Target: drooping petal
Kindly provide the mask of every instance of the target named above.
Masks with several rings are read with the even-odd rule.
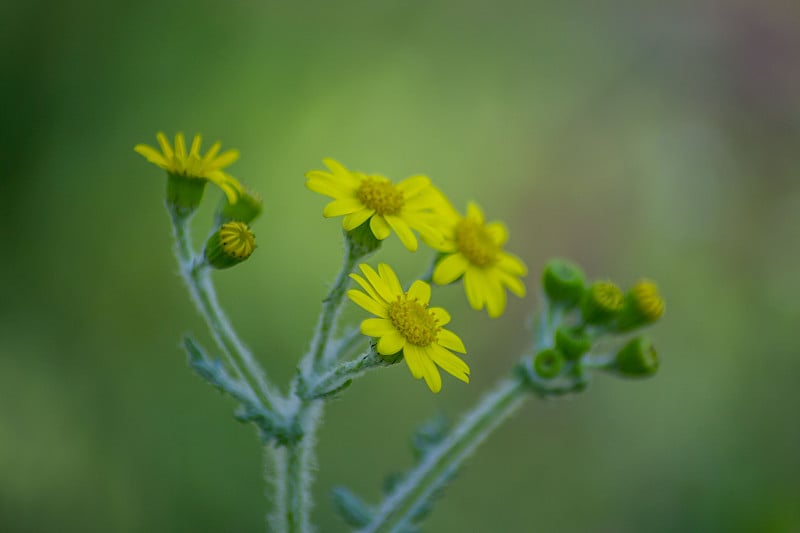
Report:
[[[393,330],[380,338],[377,344],[377,350],[380,355],[393,355],[403,349],[406,344],[406,339],[397,331]]]
[[[409,298],[415,298],[420,305],[426,306],[429,304],[431,293],[431,288],[429,284],[420,280],[415,280],[409,289],[408,294]]]
[[[470,264],[467,258],[460,253],[456,253],[443,258],[435,267],[432,280],[438,285],[446,285],[453,282],[465,273]]]
[[[362,292],[355,289],[352,289],[347,291],[347,296],[355,303],[367,311],[381,318],[387,318],[388,315],[386,307]]]
[[[402,243],[408,250],[413,252],[417,250],[418,246],[418,242],[416,238],[406,222],[400,217],[392,215],[386,215],[385,218],[387,222],[392,228],[398,236]]]
[[[323,216],[327,218],[354,213],[363,208],[362,202],[355,198],[341,198],[333,201],[326,205],[323,211]]]
[[[434,393],[440,392],[442,384],[441,376],[435,364],[434,364],[432,356],[429,351],[429,347],[421,347],[420,350],[422,353],[421,359],[423,366],[423,376],[430,390]]]
[[[432,307],[428,310],[436,317],[438,326],[443,326],[447,324],[451,321],[451,317],[449,313],[445,309],[441,307]]]
[[[461,339],[453,332],[442,328],[438,333],[438,344],[451,350],[461,353],[466,353],[466,349]]]
[[[372,337],[380,337],[396,331],[390,319],[384,318],[370,318],[365,320],[361,323],[360,330],[364,335]]]
[[[404,358],[412,375],[415,379],[419,379],[423,377],[424,372],[423,355],[418,346],[407,343],[406,344],[403,349],[404,354]]]
[[[474,268],[468,268],[464,275],[464,284],[467,297],[472,309],[479,310],[484,307],[484,301],[483,289],[481,283],[481,271]]]
[[[374,215],[370,220],[370,227],[374,236],[379,240],[383,240],[389,236],[391,232],[391,229],[384,218],[380,215]]]
[[[351,231],[361,225],[375,213],[374,209],[364,208],[360,210],[345,216],[342,223],[343,227],[346,231]]]
[[[387,284],[394,297],[392,301],[399,295],[403,294],[403,290],[398,278],[392,268],[388,265],[384,263],[379,263],[378,268],[378,272],[383,281]]]
[[[469,383],[469,378],[470,370],[468,366],[463,360],[444,348],[436,344],[432,344],[429,348],[433,361],[445,371],[465,383]]]
[[[491,274],[488,274],[484,276],[485,281],[484,290],[487,306],[487,310],[490,317],[495,318],[501,316],[505,309],[506,303],[506,293],[504,289],[497,278]]]

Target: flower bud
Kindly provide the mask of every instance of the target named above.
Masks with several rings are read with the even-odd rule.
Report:
[[[591,348],[591,338],[582,329],[565,326],[559,326],[555,333],[555,345],[563,354],[567,360],[577,360]]]
[[[263,212],[263,199],[256,193],[248,189],[239,195],[236,203],[230,203],[227,197],[223,198],[216,215],[218,224],[233,221],[240,221],[249,224]]]
[[[580,267],[568,261],[560,259],[551,259],[547,263],[543,272],[542,279],[542,284],[545,292],[549,300],[553,303],[568,308],[575,306],[582,298],[585,288],[585,277]]]
[[[562,353],[558,349],[549,348],[543,350],[536,354],[533,362],[535,371],[540,377],[548,379],[558,376],[564,365],[565,359]]]
[[[584,295],[581,304],[581,310],[584,322],[591,324],[600,324],[608,321],[622,310],[624,303],[624,297],[618,286],[612,282],[608,281],[599,281],[592,284]]]
[[[654,282],[644,279],[637,282],[627,293],[625,297],[625,305],[618,318],[618,330],[623,331],[630,330],[659,320],[665,311],[665,303],[658,290],[658,288]]]
[[[234,221],[223,224],[207,241],[204,252],[207,263],[214,268],[223,269],[231,267],[249,258],[255,248],[255,236],[246,224]]]
[[[657,353],[650,340],[646,337],[640,336],[629,341],[618,353],[615,360],[616,369],[623,375],[633,377],[644,377],[652,375],[657,371],[659,364]]]
[[[206,180],[193,177],[182,176],[178,174],[168,173],[167,188],[167,197],[166,201],[168,206],[172,211],[180,216],[185,217],[189,216],[197,209],[202,199],[205,190]]]

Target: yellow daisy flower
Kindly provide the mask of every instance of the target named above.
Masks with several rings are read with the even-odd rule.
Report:
[[[464,286],[469,303],[473,309],[480,310],[486,307],[490,317],[498,317],[504,312],[506,304],[506,288],[519,297],[524,297],[526,290],[520,277],[527,275],[527,268],[523,261],[514,255],[504,251],[503,247],[508,239],[508,230],[502,222],[486,223],[483,212],[475,203],[469,202],[467,209],[467,215],[463,217],[450,207],[452,212],[450,230],[445,233],[444,245],[435,248],[447,255],[439,261],[434,270],[432,279],[436,284],[445,285],[455,281],[463,276]]]
[[[315,170],[306,173],[306,186],[311,190],[335,199],[324,207],[324,217],[344,216],[342,227],[347,231],[351,231],[368,220],[373,234],[378,240],[385,240],[393,230],[408,250],[417,251],[418,241],[412,230],[417,231],[425,242],[433,246],[442,242],[441,232],[437,228],[438,211],[442,198],[426,176],[418,175],[410,177],[396,184],[384,176],[351,171],[333,159],[323,159],[330,172]]]
[[[431,289],[429,284],[418,280],[413,283],[407,293],[403,290],[395,273],[387,264],[379,264],[377,273],[370,265],[361,264],[360,268],[365,277],[354,274],[349,275],[365,292],[353,289],[346,294],[353,302],[378,317],[364,320],[361,324],[361,333],[378,339],[377,350],[380,355],[393,355],[403,350],[404,358],[413,377],[417,379],[424,378],[431,391],[438,394],[442,384],[437,365],[461,381],[468,383],[470,370],[466,363],[449,350],[466,353],[463,343],[457,335],[442,327],[450,322],[450,315],[445,309],[438,307],[429,307]]]
[[[221,170],[235,162],[239,156],[238,150],[232,149],[217,155],[222,145],[219,141],[213,144],[205,155],[200,156],[200,148],[202,140],[201,135],[195,135],[190,149],[187,155],[185,140],[182,132],[175,135],[174,150],[163,132],[158,132],[157,137],[161,152],[148,145],[139,144],[134,147],[135,151],[146,158],[150,162],[160,167],[173,175],[209,181],[215,184],[222,189],[230,203],[235,203],[244,190],[242,186],[236,179]]]

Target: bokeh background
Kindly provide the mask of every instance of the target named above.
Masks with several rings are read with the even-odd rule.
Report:
[[[610,2],[463,1],[137,2],[14,0],[0,4],[0,165],[0,237],[0,531],[261,531],[266,511],[260,445],[253,430],[232,419],[233,404],[189,372],[177,342],[186,331],[209,339],[176,274],[163,198],[164,175],[131,150],[137,142],[155,143],[156,130],[199,132],[244,154],[230,172],[263,194],[267,212],[254,224],[260,247],[248,263],[216,275],[224,305],[275,380],[287,382],[311,332],[325,289],[340,265],[339,221],[322,219],[323,198],[304,189],[303,174],[331,155],[351,167],[399,178],[425,172],[460,205],[472,198],[511,228],[510,248],[529,262],[529,295],[496,321],[468,309],[460,287],[438,289],[434,297],[453,311],[453,327],[470,347],[471,385],[449,379],[436,397],[401,366],[369,375],[329,407],[321,433],[314,519],[322,531],[344,531],[328,495],[340,483],[377,502],[384,474],[411,466],[408,437],[416,425],[439,411],[456,417],[508,370],[532,334],[526,326],[537,304],[536,278],[546,258],[571,256],[591,274],[629,284],[642,274],[658,280],[668,300],[668,316],[652,331],[664,360],[653,380],[629,382],[598,375],[584,395],[550,402],[532,401],[487,442],[441,499],[424,527],[430,531],[664,532],[669,531],[800,532],[800,357],[797,324],[800,319],[800,4],[792,1]],[[381,253],[406,279],[425,268],[431,252],[406,253],[393,237]],[[205,235],[218,191],[210,189],[196,228]]]

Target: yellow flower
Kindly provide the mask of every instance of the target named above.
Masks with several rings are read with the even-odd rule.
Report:
[[[477,310],[486,308],[490,317],[498,317],[503,313],[506,305],[506,288],[519,297],[524,297],[526,289],[520,277],[527,275],[527,268],[523,261],[514,255],[504,251],[503,247],[508,238],[508,229],[500,222],[485,223],[484,215],[477,205],[471,202],[467,206],[467,215],[463,217],[452,209],[450,230],[445,233],[444,245],[435,248],[447,255],[439,261],[434,270],[432,281],[440,285],[445,285],[453,282],[463,276],[466,294],[471,307]]]
[[[431,289],[429,284],[418,280],[413,283],[408,291],[404,292],[394,271],[387,264],[379,264],[377,273],[370,265],[361,264],[360,268],[365,278],[355,274],[350,275],[366,293],[354,289],[347,292],[348,296],[353,302],[378,317],[364,320],[361,325],[361,333],[378,339],[377,350],[380,355],[393,355],[403,350],[404,358],[413,377],[417,379],[424,378],[431,391],[437,394],[441,389],[441,378],[437,365],[461,381],[468,383],[470,370],[466,363],[449,350],[466,353],[463,343],[457,335],[442,327],[450,322],[450,315],[445,309],[438,307],[429,307]]]
[[[209,181],[220,187],[226,195],[229,203],[235,203],[240,195],[244,190],[242,186],[236,179],[221,170],[235,162],[239,156],[238,150],[232,149],[217,155],[221,147],[221,142],[215,142],[204,156],[200,156],[201,135],[195,135],[188,155],[183,133],[178,133],[175,137],[174,150],[162,131],[156,135],[162,152],[148,145],[142,144],[135,145],[134,150],[145,158],[173,175]]]
[[[384,176],[350,171],[334,159],[323,159],[330,172],[315,170],[306,173],[306,185],[309,189],[335,199],[324,208],[323,215],[327,217],[344,216],[342,227],[347,231],[351,231],[368,220],[373,234],[378,240],[385,240],[393,230],[408,250],[415,251],[418,247],[418,241],[412,230],[417,231],[426,243],[433,246],[442,242],[441,231],[437,229],[438,211],[443,198],[425,176],[418,175],[410,177],[396,184]]]

